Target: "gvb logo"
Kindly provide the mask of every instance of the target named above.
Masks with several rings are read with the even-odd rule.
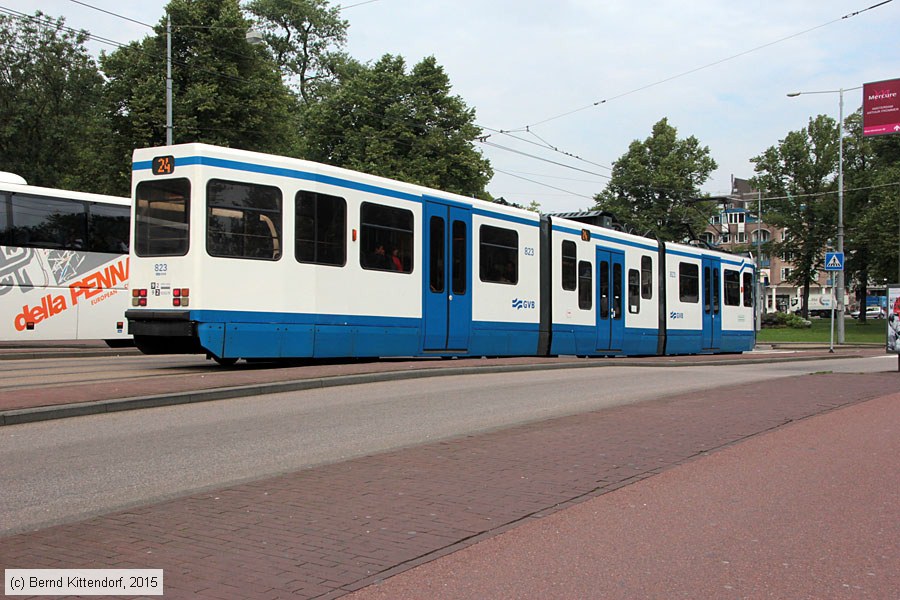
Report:
[[[527,309],[534,309],[536,305],[535,301],[531,300],[513,299],[512,303],[512,307],[518,310]]]

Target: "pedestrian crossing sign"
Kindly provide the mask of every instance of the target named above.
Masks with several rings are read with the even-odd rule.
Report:
[[[825,257],[825,271],[842,271],[844,262],[844,252],[826,252]]]

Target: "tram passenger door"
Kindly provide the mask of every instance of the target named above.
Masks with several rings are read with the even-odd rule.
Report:
[[[703,350],[712,350],[719,349],[721,345],[722,328],[721,299],[721,261],[717,258],[703,258],[702,263],[703,310],[703,323],[702,344]]]
[[[623,346],[624,334],[624,301],[623,297],[624,283],[624,253],[598,248],[596,252],[597,278],[597,304],[596,311],[597,333],[597,350],[621,350]]]
[[[468,206],[425,197],[424,208],[425,220],[423,228],[424,238],[423,246],[425,250],[423,283],[424,295],[424,351],[465,351],[468,347],[472,310],[471,287],[471,210]]]

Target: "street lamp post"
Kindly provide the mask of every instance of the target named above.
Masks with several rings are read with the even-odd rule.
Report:
[[[839,142],[838,193],[837,252],[844,254],[843,194],[843,91],[850,91],[863,88],[859,86],[853,88],[832,90],[787,93],[788,98],[809,94],[839,93],[839,122],[838,126]],[[843,344],[845,340],[844,301],[845,290],[844,271],[840,270],[835,273],[833,289],[836,288],[837,296],[837,332],[838,344]]]
[[[166,144],[170,146],[173,145],[173,109],[172,60],[172,33],[171,16],[167,14],[166,31]],[[245,34],[245,38],[248,43],[252,45],[258,45],[264,43],[263,35],[251,27]]]
[[[173,144],[173,120],[172,97],[172,50],[171,27],[171,17],[167,14],[167,23],[166,27],[167,41],[167,66],[166,89],[166,142],[169,147]]]

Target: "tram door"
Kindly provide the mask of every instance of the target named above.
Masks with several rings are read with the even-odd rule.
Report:
[[[424,351],[463,351],[467,349],[472,315],[471,282],[471,208],[465,205],[426,197],[424,201],[423,246],[425,255],[423,280],[424,298]]]
[[[703,258],[702,263],[703,311],[703,323],[702,344],[703,350],[712,350],[719,349],[721,345],[722,327],[722,318],[721,307],[722,303],[721,292],[722,287],[721,274],[721,260],[717,258]]]
[[[623,346],[624,334],[624,301],[623,297],[624,283],[624,253],[616,251],[602,249],[598,248],[596,252],[597,278],[597,305],[596,310],[597,332],[597,350],[621,350]]]

